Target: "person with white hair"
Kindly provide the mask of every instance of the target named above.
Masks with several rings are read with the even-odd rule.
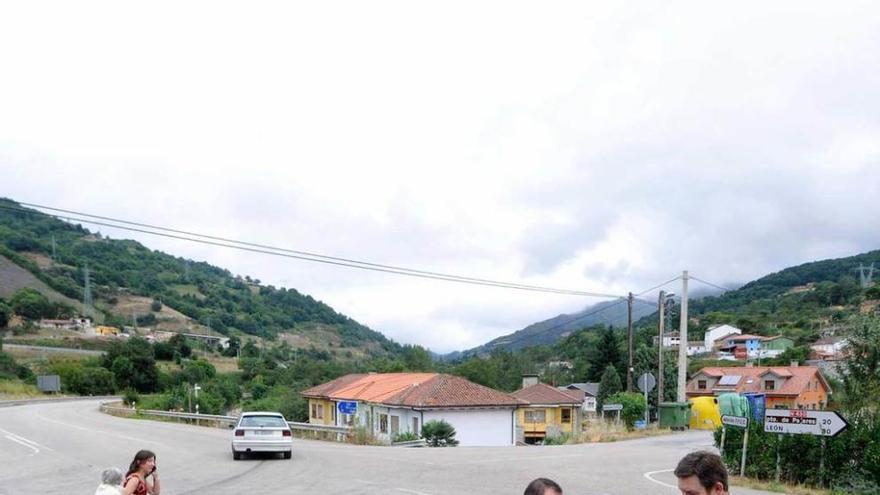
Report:
[[[119,468],[111,467],[103,470],[101,477],[101,483],[97,488],[94,495],[120,495],[123,478],[123,473]]]

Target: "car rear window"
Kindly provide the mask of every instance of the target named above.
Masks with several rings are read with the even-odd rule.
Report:
[[[281,417],[275,416],[246,416],[241,419],[240,426],[247,427],[289,427]]]

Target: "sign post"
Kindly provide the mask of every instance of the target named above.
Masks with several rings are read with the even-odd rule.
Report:
[[[748,441],[749,425],[749,417],[726,415],[722,415],[721,419],[722,423],[722,436],[720,450],[723,456],[724,445],[726,434],[726,427],[728,426],[740,428],[744,428],[743,448],[740,471],[740,475],[744,477]]]
[[[645,399],[645,427],[647,428],[649,422],[648,393],[656,386],[656,380],[653,374],[649,373],[643,373],[638,379],[637,383],[639,390],[643,391]]]
[[[617,423],[621,422],[620,421],[620,415],[623,408],[623,404],[604,404],[602,407],[603,417],[604,419],[604,411],[617,411]]]

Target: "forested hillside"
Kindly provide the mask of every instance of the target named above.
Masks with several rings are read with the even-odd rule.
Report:
[[[369,348],[374,353],[394,351],[400,348],[379,333],[334,310],[329,306],[292,288],[277,288],[246,276],[235,276],[227,270],[202,262],[190,260],[151,250],[133,240],[113,239],[31,209],[27,209],[8,199],[0,199],[0,254],[25,269],[53,289],[77,301],[83,298],[85,267],[88,267],[96,309],[107,323],[119,325],[132,323],[132,315],[118,306],[121,300],[131,295],[152,298],[157,304],[170,307],[201,325],[223,334],[239,332],[272,339],[279,334],[318,329],[335,334],[341,346]],[[134,316],[142,326],[154,323],[158,315],[147,311]],[[73,313],[74,308],[56,305],[53,311],[57,313]]]

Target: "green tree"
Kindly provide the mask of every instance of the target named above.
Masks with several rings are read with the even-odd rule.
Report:
[[[102,366],[113,372],[118,386],[123,389],[128,388],[133,388],[142,393],[149,393],[158,389],[158,369],[156,365],[153,347],[145,340],[139,337],[132,337],[123,343],[117,342],[112,343],[107,352],[102,358]]]
[[[36,320],[41,318],[52,317],[54,316],[53,306],[47,298],[39,292],[31,288],[25,288],[14,293],[10,300],[11,307],[14,313],[30,320]]]
[[[203,359],[188,361],[184,367],[183,374],[187,382],[192,383],[205,383],[216,375],[216,369],[211,363]]]
[[[184,358],[191,356],[192,352],[192,348],[189,343],[189,339],[184,335],[178,333],[174,335],[168,340],[168,344]]]
[[[455,438],[456,431],[453,426],[448,423],[444,420],[432,420],[423,424],[421,435],[425,439],[428,446],[435,447],[457,446],[459,442]]]
[[[7,326],[10,317],[12,313],[11,308],[0,299],[0,328],[3,328]]]
[[[624,407],[621,411],[621,418],[628,429],[633,429],[635,421],[644,419],[646,405],[644,395],[639,393],[631,392],[619,392],[608,397],[607,398],[608,403],[620,404]]]
[[[415,345],[416,346],[404,345],[402,351],[404,364],[407,370],[412,371],[432,371],[434,368],[433,359],[429,351],[421,346]]]
[[[616,369],[613,365],[609,364],[602,375],[599,387],[599,393],[598,402],[600,406],[605,404],[606,399],[622,390],[622,386],[621,381]]]
[[[612,327],[609,327],[603,331],[600,339],[591,357],[588,378],[589,381],[599,381],[609,365],[614,366],[619,372],[624,371],[622,355],[620,348],[620,343]]]
[[[845,394],[843,405],[845,409],[858,416],[873,416],[878,413],[876,405],[880,403],[880,319],[862,316],[854,319],[850,322],[847,335],[848,345],[847,352],[849,356],[844,363],[844,372],[842,376]]]

